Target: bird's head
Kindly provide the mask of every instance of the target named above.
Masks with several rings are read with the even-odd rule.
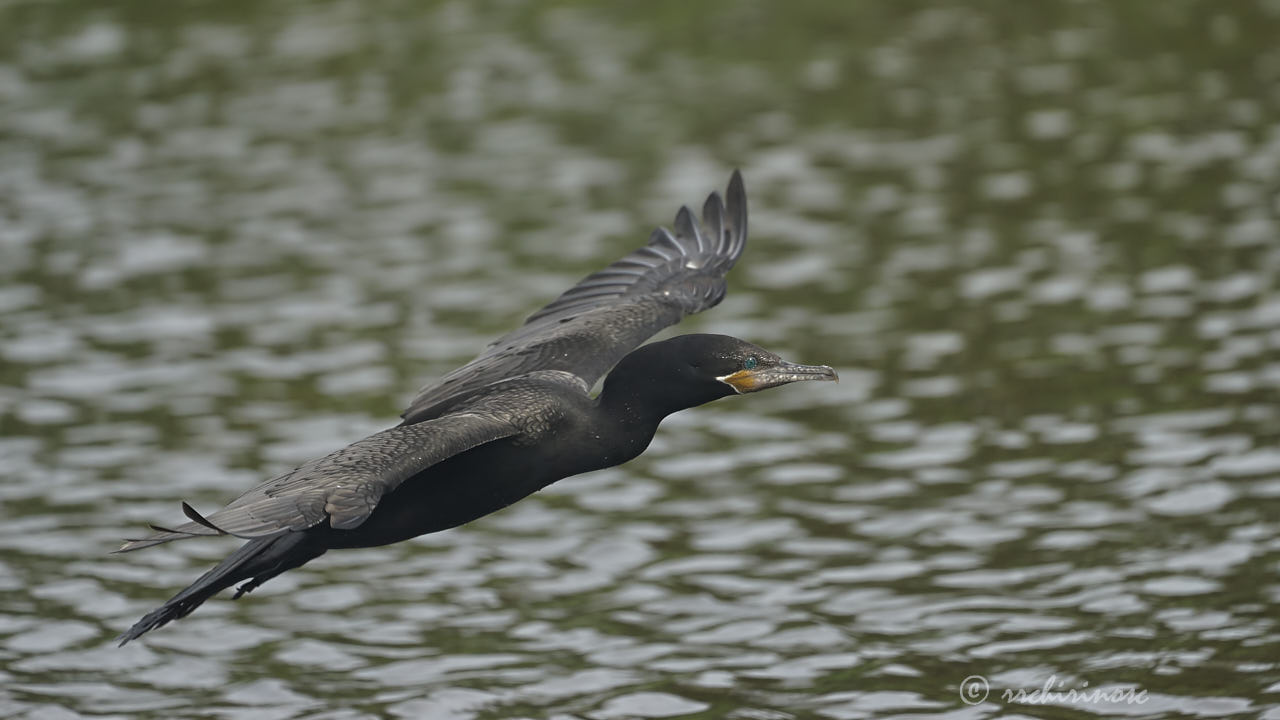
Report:
[[[625,384],[632,393],[664,414],[700,405],[725,396],[754,392],[795,382],[810,380],[839,380],[832,367],[796,364],[784,360],[777,355],[751,343],[730,336],[710,334],[688,334],[643,346],[624,358],[606,380],[605,393],[610,393],[611,387]]]

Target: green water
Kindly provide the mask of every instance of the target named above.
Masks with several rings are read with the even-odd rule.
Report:
[[[1280,718],[1280,5],[1275,2],[419,3],[415,2],[0,3],[0,716],[19,718],[877,718]],[[392,547],[331,554],[235,603],[225,597],[121,650],[110,639],[235,547],[224,539],[108,557],[121,538],[181,520],[181,500],[209,511],[264,478],[389,425],[416,388],[459,364],[572,282],[642,243],[651,228],[723,184],[742,167],[751,203],[751,243],[723,304],[680,328],[736,334],[798,361],[836,365],[843,382],[730,399],[670,418],[646,455],[623,467],[572,479],[468,527]],[[1133,689],[1143,702],[1024,699],[1047,682],[1056,690]],[[984,702],[960,692],[970,675],[990,686]]]

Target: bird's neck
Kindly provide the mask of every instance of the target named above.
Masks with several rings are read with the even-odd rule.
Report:
[[[595,414],[600,432],[599,436],[607,447],[607,451],[613,464],[624,462],[640,454],[648,446],[661,422],[666,416],[684,408],[683,404],[663,402],[663,397],[629,383],[613,384],[606,382],[595,404]]]
[[[635,392],[619,392],[616,388],[610,393],[610,388],[605,387],[597,399],[596,405],[600,418],[604,422],[618,426],[622,431],[642,432],[647,429],[651,435],[662,420],[677,409],[668,410],[653,403],[652,399]]]

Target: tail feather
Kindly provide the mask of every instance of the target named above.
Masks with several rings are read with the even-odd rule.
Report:
[[[324,553],[326,548],[307,533],[287,533],[249,541],[168,601],[142,618],[117,638],[121,646],[152,630],[189,614],[212,596],[242,580],[250,580],[235,594],[236,598],[281,573],[300,566]]]

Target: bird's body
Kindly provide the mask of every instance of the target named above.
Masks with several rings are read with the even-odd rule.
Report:
[[[365,523],[349,530],[329,530],[330,547],[366,547],[387,544],[461,525],[507,506],[563,478],[620,464],[637,456],[646,448],[657,429],[658,420],[628,419],[605,412],[600,401],[588,398],[580,383],[551,372],[496,384],[465,404],[466,408],[501,412],[509,408],[519,408],[512,421],[518,433],[457,454],[411,477],[375,508]]]
[[[687,335],[633,349],[658,330],[719,302],[725,291],[724,275],[741,254],[746,238],[746,198],[737,172],[729,185],[727,210],[716,193],[707,198],[700,228],[685,207],[677,214],[674,234],[659,228],[646,246],[582,281],[487,348],[479,357],[419,392],[403,415],[403,422],[261,484],[206,518],[184,504],[190,522],[125,544],[124,551],[200,536],[233,534],[249,542],[120,636],[122,644],[193,610],[212,595],[245,579],[235,597],[332,549],[379,546],[462,525],[507,506],[560,479],[626,462],[645,450],[666,415],[722,397],[801,380],[836,378],[830,367],[793,365],[747,342],[720,335]],[[592,398],[588,390],[609,369],[599,396]]]

